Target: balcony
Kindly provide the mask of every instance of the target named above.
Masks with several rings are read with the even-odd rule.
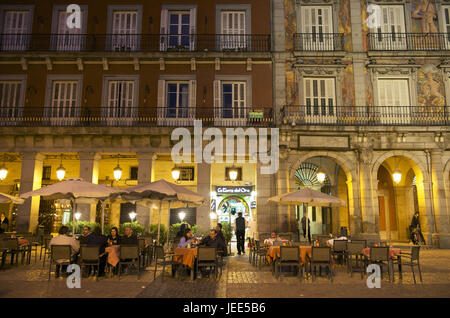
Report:
[[[369,33],[368,36],[370,50],[379,51],[431,51],[450,50],[450,33]]]
[[[294,36],[294,51],[307,51],[311,52],[318,51],[343,51],[343,34],[337,33],[296,33]]]
[[[307,125],[330,126],[450,126],[450,121],[449,108],[445,106],[434,107],[430,106],[321,106],[289,105],[282,108],[282,119],[286,124]]]
[[[5,52],[41,51],[68,52],[181,52],[271,52],[271,42],[270,35],[251,34],[237,35],[211,34],[130,34],[124,35],[120,34],[2,34],[0,37],[0,51]]]
[[[272,126],[273,122],[272,107],[242,107],[237,111],[229,109],[217,118],[218,110],[213,107],[146,107],[86,107],[66,109],[45,107],[27,107],[20,109],[3,111],[0,108],[0,127],[124,127],[174,127],[193,126],[195,120],[202,120],[204,126],[235,127],[263,127]]]

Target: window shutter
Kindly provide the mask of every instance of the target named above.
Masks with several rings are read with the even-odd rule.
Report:
[[[302,29],[303,33],[311,33],[311,23],[312,23],[310,19],[311,13],[311,8],[309,7],[303,7],[302,14],[303,12],[302,23]]]
[[[221,118],[222,108],[221,110],[222,106],[221,81],[219,80],[215,80],[213,84],[214,86],[214,117],[217,118]]]
[[[332,16],[331,12],[330,7],[324,7],[322,8],[323,16],[323,33],[332,33]]]
[[[160,51],[165,51],[167,50],[168,42],[167,44],[168,40],[167,34],[169,33],[168,30],[168,10],[166,9],[162,9],[161,12],[160,34]]]
[[[158,114],[158,118],[164,118],[164,111],[166,107],[166,85],[165,80],[158,80],[158,94],[157,105],[158,109],[157,114]]]
[[[190,92],[189,93],[189,118],[194,118],[197,104],[196,106],[196,99],[197,85],[196,80],[190,80],[189,83]]]
[[[193,51],[195,50],[196,34],[196,8],[192,8],[191,10],[190,8],[190,35],[191,33],[190,40],[190,50]]]

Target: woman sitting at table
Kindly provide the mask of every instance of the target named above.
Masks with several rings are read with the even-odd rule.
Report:
[[[109,247],[110,246],[113,245],[120,245],[121,238],[119,234],[118,233],[118,229],[117,227],[113,227],[112,229],[111,227],[110,233],[107,238]]]
[[[272,232],[271,237],[272,238],[269,238],[265,240],[264,239],[264,244],[274,245],[272,244],[276,241],[280,241],[283,239],[279,236],[277,236],[275,232]]]
[[[188,244],[192,245],[193,244],[192,239],[192,234],[191,229],[187,228],[184,231],[184,233],[179,242],[177,247],[180,248],[185,248],[189,245]]]

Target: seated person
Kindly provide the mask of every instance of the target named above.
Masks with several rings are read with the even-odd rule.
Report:
[[[112,229],[111,227],[110,233],[107,238],[108,242],[108,245],[120,245],[121,241],[121,238],[119,234],[118,233],[118,229],[117,227],[113,227]]]
[[[133,230],[130,226],[126,226],[128,227],[125,227],[124,234],[121,238],[121,245],[134,245],[138,246],[138,240],[137,236],[133,234]]]
[[[210,234],[207,238],[202,239],[199,245],[204,246],[212,247],[216,247],[217,248],[217,252],[221,255],[226,255],[227,251],[227,248],[225,244],[222,240],[217,237],[217,232],[214,228],[210,230]]]
[[[222,224],[220,223],[218,223],[216,227],[217,234],[218,238],[222,240],[226,246],[227,243],[226,240],[222,231]]]
[[[193,244],[192,235],[191,229],[187,228],[184,230],[184,234],[181,238],[179,242],[177,247],[180,248],[185,248],[189,245],[188,244],[192,245]]]
[[[70,262],[72,262],[76,260],[76,254],[79,252],[80,246],[79,242],[73,237],[68,236],[67,233],[69,232],[69,228],[66,226],[62,226],[59,230],[59,235],[51,239],[49,244],[50,246],[50,251],[52,245],[70,245],[71,247],[71,258]],[[56,266],[56,272],[55,270],[56,277],[59,277],[60,269],[61,266],[58,263]],[[65,264],[62,269],[63,272],[67,272],[66,271],[67,266]]]
[[[90,234],[91,234],[91,230],[89,226],[84,226],[83,229],[82,234],[79,238],[80,245],[84,245],[87,244],[87,240]]]
[[[283,239],[279,236],[277,236],[275,232],[272,232],[271,237],[265,240],[264,239],[264,244],[273,245],[273,244],[275,241],[279,241]]]

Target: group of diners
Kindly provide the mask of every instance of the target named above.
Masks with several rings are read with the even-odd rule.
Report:
[[[217,226],[209,231],[209,235],[205,237],[200,239],[194,237],[192,231],[187,224],[181,224],[180,230],[177,234],[176,240],[179,240],[176,248],[194,248],[200,246],[214,247],[218,250],[216,251],[223,256],[227,256],[227,243],[224,235],[222,231],[222,224],[218,222]]]

